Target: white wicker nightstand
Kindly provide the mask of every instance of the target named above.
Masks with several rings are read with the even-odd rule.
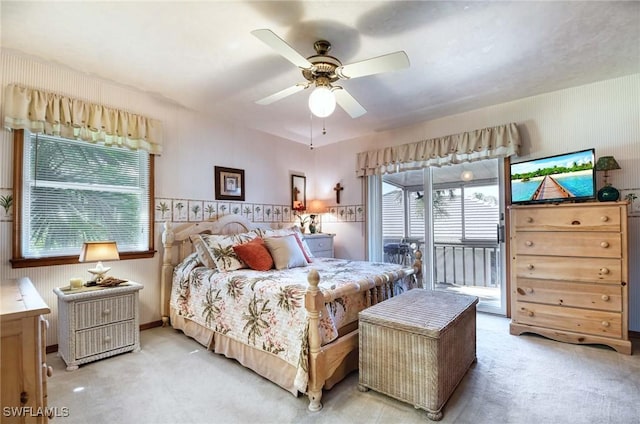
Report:
[[[129,351],[136,351],[140,349],[138,300],[139,290],[144,287],[140,284],[130,281],[116,287],[106,288],[93,287],[71,290],[67,287],[53,289],[58,298],[58,352],[67,365],[67,371],[76,370],[79,365]]]
[[[334,253],[333,239],[335,236],[335,234],[322,233],[315,233],[313,234],[303,234],[303,239],[306,241],[309,248],[314,257],[325,257],[334,258]]]

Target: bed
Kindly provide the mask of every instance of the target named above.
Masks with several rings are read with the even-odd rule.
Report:
[[[238,215],[226,215],[220,219],[180,225],[175,228],[167,221],[162,232],[163,253],[161,276],[162,325],[170,324],[212,351],[232,358],[295,395],[307,393],[311,412],[321,410],[322,389],[328,390],[358,366],[358,346],[357,313],[363,309],[405,291],[421,285],[421,252],[417,251],[414,266],[327,258],[309,258],[299,236],[293,237],[295,227],[277,230],[255,224]],[[257,270],[247,267],[223,269],[206,262],[193,245],[194,241],[226,238],[236,241],[235,247],[248,241],[280,245],[287,239],[296,239],[308,263],[281,269]],[[277,263],[276,251],[271,250]]]

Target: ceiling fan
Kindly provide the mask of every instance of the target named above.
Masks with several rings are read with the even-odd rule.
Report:
[[[314,115],[321,117],[329,116],[335,108],[336,103],[342,107],[353,119],[367,113],[363,106],[341,86],[332,84],[341,79],[345,80],[403,69],[409,67],[409,60],[407,55],[404,51],[400,51],[365,60],[351,64],[344,65],[336,58],[328,54],[332,46],[327,40],[319,40],[314,43],[314,48],[317,54],[305,58],[269,29],[259,29],[251,32],[252,34],[302,70],[302,74],[306,81],[294,85],[257,101],[261,105],[268,105],[312,86],[316,86],[309,99],[309,106]]]

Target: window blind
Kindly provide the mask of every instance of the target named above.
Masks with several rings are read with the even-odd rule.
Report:
[[[22,238],[23,257],[30,258],[71,255],[79,254],[83,241],[116,240],[120,252],[148,250],[149,233],[149,153],[145,151],[110,147],[51,136],[31,134],[25,131],[23,198],[22,218],[23,226]]]

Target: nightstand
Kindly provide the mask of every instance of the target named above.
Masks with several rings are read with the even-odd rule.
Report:
[[[130,281],[115,287],[84,287],[72,290],[68,287],[55,288],[54,292],[58,297],[58,353],[67,365],[67,371],[76,370],[79,365],[126,352],[139,350],[139,291],[144,287],[140,284]]]
[[[326,257],[333,258],[334,256],[333,238],[335,237],[335,234],[319,233],[315,233],[313,234],[303,234],[303,238],[306,242],[310,250],[314,257]]]

